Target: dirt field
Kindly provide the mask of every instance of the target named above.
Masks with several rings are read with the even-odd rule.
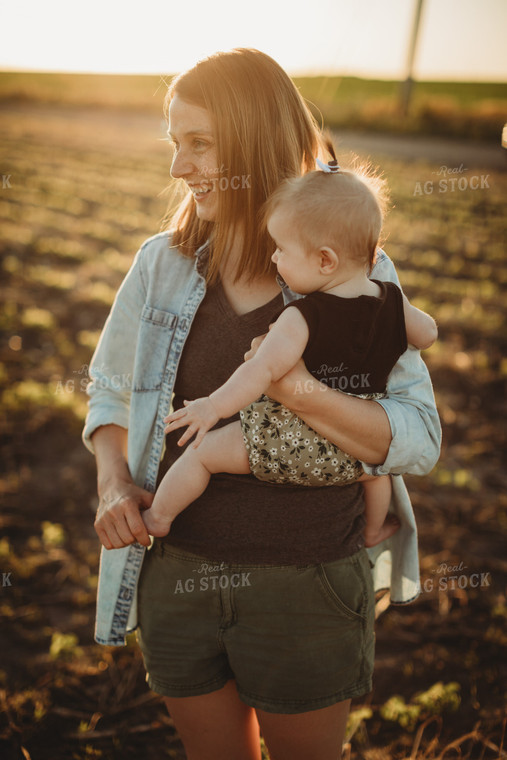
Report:
[[[92,525],[96,502],[94,462],[79,440],[86,407],[85,387],[88,362],[116,290],[142,240],[158,230],[168,199],[160,194],[168,182],[170,157],[161,120],[154,117],[25,105],[4,109],[0,119],[0,266],[0,393],[0,490],[3,510],[0,520],[0,757],[8,759],[56,760],[184,758],[181,746],[159,698],[147,690],[142,662],[133,638],[125,649],[102,648],[93,643],[93,622],[99,546]],[[383,146],[347,135],[342,148],[355,148],[381,163],[392,188],[394,207],[388,219],[386,249],[395,261],[407,295],[438,318],[440,341],[424,355],[431,372],[444,431],[441,460],[429,476],[407,478],[419,526],[423,594],[410,606],[387,609],[378,619],[375,687],[370,697],[355,704],[347,757],[366,760],[507,757],[504,747],[506,687],[507,473],[505,460],[506,358],[505,298],[507,279],[505,239],[506,162],[501,150],[487,158],[463,142],[446,153],[442,143],[411,143],[411,150],[397,154],[386,137]]]

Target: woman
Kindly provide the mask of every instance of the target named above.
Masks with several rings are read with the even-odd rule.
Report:
[[[205,493],[175,520],[168,538],[158,539],[144,557],[150,541],[139,512],[150,507],[157,482],[180,452],[173,436],[164,440],[164,423],[171,401],[176,409],[185,399],[207,395],[256,350],[280,306],[296,297],[276,277],[271,258],[274,247],[257,220],[261,205],[282,179],[314,169],[320,143],[319,131],[292,82],[274,61],[259,51],[240,49],[206,58],[173,82],[167,97],[169,130],[175,149],[171,175],[184,181],[190,190],[172,221],[171,229],[144,243],[117,296],[91,365],[90,409],[83,438],[97,456],[99,505],[95,526],[104,548],[102,555],[96,639],[105,644],[123,644],[125,631],[136,626],[152,689],[163,695],[190,760],[260,760],[259,725],[273,760],[335,760],[342,742],[351,698],[370,691],[373,660],[373,583],[362,537],[364,519],[360,485],[306,489],[265,484],[248,475],[215,475]],[[389,378],[388,397],[377,404],[314,385],[302,363],[269,389],[269,395],[295,411],[314,429],[366,464],[369,473],[425,473],[438,457],[439,426],[428,375],[417,351],[407,350]],[[394,478],[395,506],[404,524],[391,548],[399,571],[391,579],[385,552],[379,560],[375,588],[390,586],[393,600],[403,602],[418,595],[417,552],[408,499],[400,478]],[[371,276],[397,280],[391,262],[382,252]]]

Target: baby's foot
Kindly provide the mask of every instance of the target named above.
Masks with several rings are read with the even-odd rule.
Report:
[[[142,519],[149,534],[155,537],[162,537],[168,534],[172,520],[168,517],[154,511],[153,507],[142,511]]]
[[[380,543],[394,534],[399,529],[401,524],[398,518],[392,514],[388,514],[383,524],[379,530],[375,532],[369,531],[367,525],[364,532],[365,544],[366,547],[371,547]]]

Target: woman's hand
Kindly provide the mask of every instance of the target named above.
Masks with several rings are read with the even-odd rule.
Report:
[[[99,494],[99,505],[94,525],[97,534],[101,542],[106,549],[121,548],[137,542],[145,546],[150,546],[150,538],[141,516],[141,511],[150,508],[154,495],[136,485],[130,480],[122,478],[114,478]]]
[[[125,428],[112,424],[97,427],[91,437],[96,457],[99,504],[94,526],[101,542],[106,549],[120,548],[138,542],[145,546],[150,546],[150,539],[139,511],[150,508],[154,495],[139,487],[133,482],[127,462],[128,432]]]

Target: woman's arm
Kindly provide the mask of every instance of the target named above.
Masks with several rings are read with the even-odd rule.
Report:
[[[392,438],[388,416],[382,407],[368,400],[353,397],[331,388],[313,378],[302,361],[279,381],[271,385],[267,394],[293,411],[321,435],[355,458],[373,465],[380,465],[386,460]]]
[[[92,437],[97,466],[97,484],[99,499],[99,505],[94,526],[101,542],[106,549],[118,548],[137,542],[149,547],[150,539],[140,514],[140,510],[150,508],[154,495],[135,485],[130,474],[127,462],[127,448],[128,430],[113,424],[98,427],[93,433]]]
[[[346,452],[363,462],[367,474],[425,474],[431,470],[437,461],[440,449],[441,430],[428,371],[417,350],[410,348],[399,359],[388,380],[388,397],[375,401],[355,398],[316,381],[301,363],[267,391],[268,395],[294,411],[311,427]]]
[[[142,310],[146,299],[146,294],[141,271],[142,247],[136,257],[116,296],[100,337],[98,344],[91,360],[89,372],[91,380],[87,388],[89,399],[89,408],[83,432],[83,441],[89,450],[94,454],[94,447],[91,439],[94,431],[100,426],[112,424],[128,429],[131,392],[137,337]]]
[[[95,454],[97,466],[97,478],[99,505],[95,522],[95,529],[105,549],[119,548],[138,541],[149,546],[149,538],[139,511],[151,505],[152,495],[134,483],[128,467],[127,448],[130,401],[136,341],[141,313],[146,296],[141,269],[141,248],[117,294],[90,365],[90,382],[87,389],[89,397],[89,409],[83,433],[84,444]]]

